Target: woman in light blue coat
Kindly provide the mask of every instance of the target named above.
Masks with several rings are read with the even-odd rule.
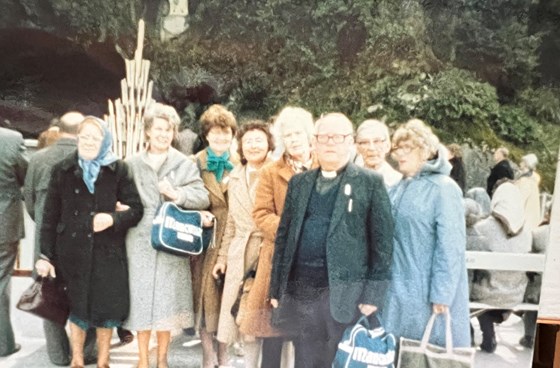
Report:
[[[464,210],[461,190],[449,175],[452,166],[448,163],[445,150],[429,127],[419,120],[411,120],[396,131],[393,137],[393,155],[404,178],[390,190],[395,226],[392,280],[382,313],[382,320],[387,331],[394,334],[397,339],[401,337],[421,340],[426,325],[432,313],[450,312],[454,347],[470,347],[469,307],[467,273],[465,259],[465,248],[466,244]],[[445,347],[445,319],[441,317],[437,319],[429,342]]]

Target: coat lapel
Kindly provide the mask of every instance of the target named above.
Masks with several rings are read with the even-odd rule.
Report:
[[[230,174],[230,189],[234,189],[231,191],[227,190],[230,194],[230,198],[235,198],[243,210],[246,211],[250,218],[252,211],[253,198],[251,196],[250,189],[247,180],[246,170],[246,166],[244,165],[242,166],[237,166]]]
[[[226,200],[224,193],[225,191],[224,189],[226,186],[224,182],[228,180],[227,178],[229,174],[226,172],[224,172],[224,176],[222,180],[222,183],[218,183],[214,174],[206,169],[207,167],[207,153],[204,149],[197,157],[200,163],[199,167],[201,171],[201,176],[205,184],[207,190],[213,195],[220,201],[227,205]]]
[[[355,184],[354,177],[356,177],[358,172],[357,167],[352,163],[349,162],[341,180],[340,185],[332,215],[327,238],[331,237],[332,233],[342,218],[344,213],[349,210],[349,202],[354,196]]]
[[[295,204],[297,208],[295,212],[296,215],[294,223],[296,231],[294,233],[296,237],[295,244],[297,244],[299,240],[301,228],[304,220],[305,214],[311,193],[314,187],[317,177],[319,170],[315,169],[306,174],[302,183],[303,185],[299,188],[297,188],[298,194],[296,197],[297,203]]]

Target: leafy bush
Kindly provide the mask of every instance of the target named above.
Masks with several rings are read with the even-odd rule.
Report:
[[[543,122],[548,122],[560,125],[560,89],[547,87],[542,87],[537,89],[525,89],[520,95],[518,100],[519,104],[526,107],[528,112],[537,119]]]
[[[496,133],[497,134],[507,140],[515,144],[522,145],[526,145],[535,141],[537,136],[538,126],[535,120],[528,115],[522,108],[513,106],[502,106],[496,113],[491,121],[491,125]]]

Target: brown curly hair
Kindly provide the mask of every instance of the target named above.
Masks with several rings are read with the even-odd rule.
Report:
[[[255,119],[246,122],[241,126],[237,133],[238,153],[241,160],[242,165],[246,165],[247,161],[244,156],[242,150],[242,139],[245,134],[250,131],[254,130],[258,130],[264,132],[266,136],[268,145],[268,152],[272,152],[275,148],[273,136],[270,130],[269,124],[268,124],[261,120]]]
[[[202,130],[202,134],[205,140],[209,132],[212,128],[217,127],[224,129],[230,128],[234,137],[236,135],[237,127],[237,123],[234,114],[227,109],[223,106],[219,104],[214,104],[207,109],[201,116],[200,119]]]

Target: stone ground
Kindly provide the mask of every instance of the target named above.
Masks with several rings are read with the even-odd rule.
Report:
[[[16,341],[22,345],[22,349],[17,354],[4,358],[0,358],[0,368],[52,368],[57,366],[51,364],[47,358],[41,319],[15,309],[15,303],[23,291],[31,282],[31,278],[14,277],[12,284],[12,320],[16,335]],[[475,361],[475,368],[531,368],[532,350],[524,348],[517,343],[524,329],[521,319],[513,315],[510,319],[497,328],[498,348],[494,354],[488,354],[477,350]],[[200,341],[192,337],[181,335],[173,339],[170,348],[169,363],[171,368],[191,368],[200,367],[201,357]],[[120,345],[118,338],[115,333],[113,337],[113,347],[111,351],[111,368],[132,368],[137,366],[137,346],[135,342],[127,345]],[[238,357],[232,357],[231,365],[237,368],[243,367],[243,359]],[[475,339],[478,345],[481,341],[481,337],[476,320],[473,321],[476,333]],[[151,347],[152,361],[155,361],[155,341],[151,341]],[[95,365],[89,365],[86,367],[95,367]]]

